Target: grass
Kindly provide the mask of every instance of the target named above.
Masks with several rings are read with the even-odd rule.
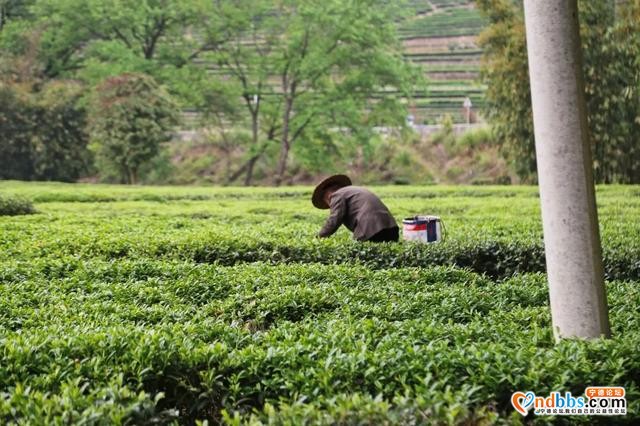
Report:
[[[327,214],[310,206],[311,187],[269,188],[138,187],[0,182],[0,193],[34,200],[38,214],[0,218],[0,422],[4,424],[143,424],[189,424],[203,419],[213,423],[331,424],[464,423],[517,423],[523,420],[509,405],[513,390],[532,390],[541,395],[556,390],[581,394],[587,385],[620,385],[626,388],[629,413],[626,418],[564,418],[564,422],[635,422],[640,414],[640,363],[636,354],[640,344],[638,239],[640,186],[604,186],[597,188],[613,339],[589,342],[567,341],[555,345],[551,331],[537,191],[532,187],[489,187],[387,186],[374,188],[398,219],[418,213],[441,215],[447,227],[446,242],[427,246],[408,244],[355,244],[344,229],[328,241],[313,238]],[[529,421],[563,422],[561,418],[525,419]]]

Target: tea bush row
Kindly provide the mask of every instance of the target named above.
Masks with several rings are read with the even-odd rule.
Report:
[[[565,341],[555,346],[551,330],[544,275],[521,275],[497,284],[473,272],[447,267],[372,270],[364,266],[252,264],[231,267],[170,261],[138,260],[87,261],[74,258],[3,262],[0,266],[0,408],[0,423],[27,422],[31,419],[92,423],[189,422],[198,419],[233,422],[317,423],[388,422],[438,423],[491,421],[513,414],[509,400],[512,391],[533,389],[541,394],[560,389],[580,394],[587,385],[625,385],[631,413],[638,413],[640,397],[639,320],[640,287],[633,282],[612,282],[607,285],[614,339],[605,341],[585,342]]]
[[[152,258],[175,259],[230,265],[245,262],[361,263],[378,268],[413,266],[452,265],[467,267],[495,278],[507,277],[519,272],[544,272],[544,256],[538,202],[534,188],[526,187],[481,188],[413,187],[376,187],[398,218],[421,212],[441,215],[446,224],[446,242],[425,247],[406,243],[390,246],[351,243],[348,231],[342,230],[328,241],[318,241],[313,238],[327,214],[312,207],[307,198],[308,188],[277,190],[269,188],[250,189],[224,188],[131,188],[78,185],[78,194],[85,192],[100,196],[144,198],[148,196],[197,197],[214,197],[210,200],[193,201],[185,199],[160,204],[147,201],[121,201],[109,203],[87,203],[53,202],[39,204],[41,214],[0,220],[0,260],[51,257],[70,255],[88,259]],[[600,220],[607,279],[637,279],[640,275],[640,230],[635,219],[640,213],[640,190],[636,187],[599,187]],[[26,184],[8,183],[8,189],[23,190],[31,196],[46,195],[54,198],[72,196],[74,187],[56,184]],[[291,197],[283,197],[289,193],[297,194]],[[235,194],[241,198],[228,198]]]
[[[61,202],[107,202],[130,201],[149,201],[164,202],[186,200],[195,200],[256,199],[254,200],[295,198],[308,203],[313,189],[307,186],[297,186],[282,188],[256,187],[211,187],[139,186],[55,183],[51,182],[38,182],[0,181],[0,189],[9,196],[22,195],[38,203]],[[402,197],[431,199],[439,197],[463,197],[514,196],[518,195],[537,196],[536,188],[523,186],[505,187],[491,187],[415,186],[381,186],[373,189],[382,197]],[[625,187],[617,187],[612,191],[609,186],[601,186],[605,192],[622,192]]]
[[[40,239],[36,242],[27,239],[18,244],[8,243],[12,247],[3,252],[6,258],[29,258],[75,256],[84,259],[113,259],[132,258],[170,259],[227,265],[250,262],[346,264],[362,264],[372,268],[427,267],[441,265],[448,265],[467,268],[495,279],[502,279],[518,273],[545,272],[544,247],[541,240],[536,238],[507,238],[448,240],[441,243],[427,245],[408,242],[396,244],[362,244],[345,239],[317,240],[312,235],[296,236],[259,236],[251,232],[222,229],[218,232],[208,229],[197,233],[190,231],[168,233],[146,231],[127,236],[88,232],[83,235],[71,234],[67,236],[55,234],[50,239]],[[636,240],[632,243],[611,245],[603,247],[605,277],[610,280],[640,280],[640,241]],[[8,233],[4,238],[12,238]]]

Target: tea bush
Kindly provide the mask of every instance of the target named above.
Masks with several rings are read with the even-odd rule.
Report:
[[[131,188],[67,185],[0,183],[3,193],[21,193],[39,200],[39,215],[0,218],[0,424],[193,424],[206,420],[211,424],[395,424],[594,423],[635,423],[640,414],[640,319],[639,252],[637,215],[640,205],[637,187],[600,187],[597,194],[608,277],[607,289],[613,338],[588,342],[567,340],[555,344],[551,328],[537,197],[534,188],[381,187],[376,189],[399,219],[418,213],[441,214],[448,228],[447,241],[435,245],[354,243],[343,230],[330,240],[313,238],[327,213],[309,207],[310,188],[265,189]],[[625,417],[521,418],[510,405],[511,392],[532,390],[541,395],[558,390],[580,395],[589,385],[618,385],[626,388],[629,414]]]
[[[9,196],[4,196],[0,193],[0,216],[11,216],[29,214],[35,213],[35,209],[32,204],[30,200],[24,198],[18,197]]]
[[[0,417],[7,421],[28,419],[36,398],[45,410],[57,412],[58,397],[69,394],[73,403],[94,412],[96,401],[107,399],[117,415],[165,416],[186,419],[223,416],[222,408],[231,416],[290,419],[299,418],[332,423],[346,416],[374,420],[381,415],[387,419],[461,421],[508,414],[510,393],[519,388],[547,392],[560,387],[579,394],[591,382],[625,385],[631,409],[638,403],[640,363],[634,355],[640,341],[639,320],[634,311],[640,301],[637,284],[617,281],[608,285],[615,338],[593,343],[567,341],[554,346],[547,306],[547,291],[543,275],[523,275],[497,284],[474,273],[454,268],[411,268],[373,271],[363,266],[294,265],[282,266],[259,264],[230,267],[162,261],[81,261],[71,258],[5,265],[2,272],[3,373],[0,377],[6,404]],[[71,422],[85,417],[82,411],[66,413]],[[27,386],[32,397],[23,396]]]

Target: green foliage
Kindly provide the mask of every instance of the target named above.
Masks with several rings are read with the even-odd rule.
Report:
[[[30,138],[30,132],[24,130],[34,128],[32,111],[27,98],[4,84],[0,84],[0,133],[2,137],[0,141],[0,177],[4,179],[29,179],[34,175],[33,156],[33,149]]]
[[[88,138],[85,132],[86,114],[81,104],[82,88],[75,83],[59,81],[47,84],[38,90],[15,84],[0,84],[0,147],[0,178],[9,179],[74,181],[90,171],[90,154],[87,148]]]
[[[83,105],[82,98],[84,94],[84,88],[78,84],[56,81],[47,85],[46,89],[39,93],[37,99],[35,121],[37,125],[33,141],[36,154],[34,165],[37,179],[66,181],[71,182],[88,173],[91,169],[92,160],[88,147],[89,138],[86,132],[86,110]]]
[[[1,182],[0,188],[6,195],[22,194],[39,203],[40,216],[0,218],[0,418],[1,424],[50,423],[162,424],[207,422],[318,424],[355,423],[446,424],[505,423],[516,421],[510,402],[511,392],[526,389],[541,394],[560,390],[579,395],[592,384],[613,384],[626,387],[629,414],[624,420],[635,419],[640,408],[638,347],[640,343],[638,245],[638,186],[599,187],[598,196],[607,269],[611,279],[607,284],[613,339],[584,342],[569,340],[556,344],[552,333],[541,241],[539,206],[535,187],[374,187],[398,218],[418,213],[439,214],[447,224],[447,241],[433,245],[356,243],[343,231],[328,241],[312,238],[327,214],[310,206],[311,187],[274,188],[147,187],[47,184]],[[549,419],[546,423],[589,422],[590,418]]]
[[[35,213],[36,211],[31,201],[25,198],[17,197],[13,196],[7,197],[0,194],[0,216],[10,216],[30,214]]]
[[[610,183],[640,183],[640,91],[640,4],[639,0],[633,0],[617,5],[613,2],[592,2],[584,1],[580,3],[581,29],[585,67],[587,105],[589,116],[589,124],[593,134],[594,174],[597,182]]]
[[[536,182],[536,172],[535,144],[533,132],[533,121],[531,109],[528,67],[526,52],[525,30],[522,12],[511,0],[481,1],[476,3],[486,15],[490,23],[489,27],[480,34],[479,43],[483,49],[484,61],[481,70],[483,80],[487,83],[486,99],[487,107],[484,112],[492,125],[505,155],[515,172],[523,182]]]
[[[441,119],[440,123],[439,123],[442,127],[442,129],[435,133],[431,138],[433,143],[437,144],[441,144],[450,152],[452,152],[455,146],[456,142],[456,136],[453,130],[453,122],[452,118],[449,114],[445,114]]]
[[[458,138],[457,145],[465,149],[472,149],[479,146],[490,146],[495,144],[495,137],[492,131],[492,129],[484,127],[465,132]]]
[[[24,19],[30,17],[29,8],[35,0],[0,0],[0,31],[4,30],[6,25],[15,20]]]
[[[584,63],[583,63],[589,124],[593,140],[592,146],[596,182],[640,183],[640,149],[637,142],[640,138],[640,73],[637,64],[640,59],[640,41],[633,35],[640,33],[640,3],[633,1],[623,3],[580,1],[579,6]],[[524,26],[522,9],[509,0],[477,0],[478,5],[492,24],[480,35],[480,43],[484,50],[483,77],[488,84],[486,113],[515,171],[525,183],[536,181],[535,150]],[[619,9],[616,17],[615,8]]]
[[[98,86],[92,103],[90,118],[92,146],[96,153],[99,171],[107,177],[111,171],[115,171],[121,183],[137,184],[140,168],[158,154],[161,143],[169,140],[171,127],[177,121],[177,107],[161,87],[159,87],[151,77],[140,74],[125,74],[105,80]]]
[[[324,142],[328,149],[339,139],[361,142],[371,138],[371,128],[376,125],[397,125],[404,121],[405,109],[398,98],[407,96],[419,80],[415,71],[401,56],[393,18],[398,13],[391,2],[382,1],[371,2],[364,8],[359,2],[296,0],[282,3],[269,1],[231,2],[218,2],[207,30],[210,45],[215,46],[212,53],[205,57],[217,65],[216,70],[227,80],[246,109],[244,118],[252,129],[252,146],[248,155],[246,183],[250,183],[254,164],[267,150],[267,145],[276,143],[280,150],[274,181],[279,184],[284,179],[292,147],[301,144]],[[372,95],[382,90],[398,91],[399,97],[386,96],[384,100],[373,100]],[[296,150],[298,155],[313,155],[318,152],[313,146]],[[219,110],[237,120],[236,112],[218,103]],[[345,135],[332,129],[346,129],[353,137]]]
[[[34,18],[28,31],[39,30],[40,36],[38,41],[40,60],[44,65],[43,76],[53,78],[87,67],[85,77],[96,83],[109,76],[130,72],[152,73],[159,78],[163,75],[163,67],[178,69],[188,64],[188,57],[200,47],[198,43],[185,37],[184,29],[202,19],[206,5],[204,1],[149,0],[142,2],[123,2],[119,0],[36,0],[32,10]]]

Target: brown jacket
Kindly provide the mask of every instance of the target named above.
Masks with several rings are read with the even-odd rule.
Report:
[[[365,241],[383,229],[396,227],[397,223],[387,208],[376,195],[364,188],[355,186],[346,186],[334,192],[330,200],[330,215],[319,233],[319,237],[327,237],[334,234],[342,223],[353,233],[354,239],[361,241]]]

